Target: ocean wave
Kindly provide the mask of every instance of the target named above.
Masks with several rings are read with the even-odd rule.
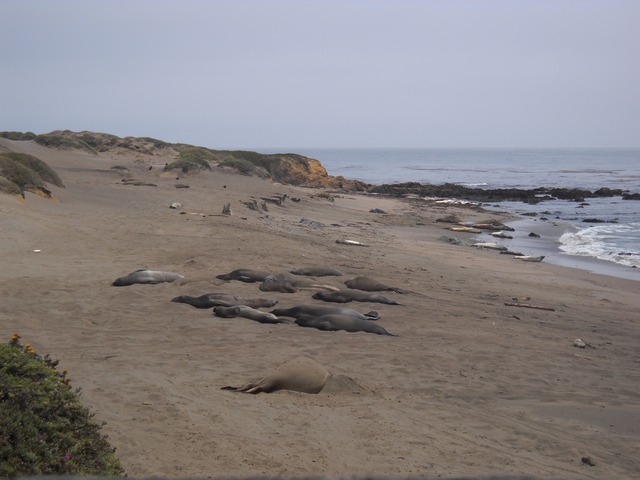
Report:
[[[559,238],[560,250],[569,255],[586,256],[608,261],[631,267],[640,267],[640,253],[637,249],[637,232],[640,224],[627,224],[623,225],[613,224],[595,226],[573,232],[566,232]]]

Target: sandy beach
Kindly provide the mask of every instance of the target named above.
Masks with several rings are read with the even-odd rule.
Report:
[[[42,158],[57,171],[67,188],[51,187],[56,200],[0,195],[0,290],[0,336],[4,342],[17,332],[40,353],[59,359],[108,436],[129,476],[245,477],[259,475],[294,477],[353,475],[430,476],[521,474],[560,478],[637,478],[640,472],[640,282],[544,263],[526,263],[492,251],[440,241],[443,235],[469,240],[473,235],[451,232],[438,219],[454,213],[468,221],[501,217],[471,208],[286,186],[220,169],[180,177],[162,172],[164,158],[51,150],[34,143],[0,139],[0,145]],[[258,284],[219,280],[214,277],[242,267],[280,273],[302,266],[333,266],[345,276],[321,278],[335,287],[356,276],[368,276],[409,293],[383,292],[403,305],[352,302],[346,306],[362,312],[379,311],[378,323],[397,336],[322,331],[290,324],[267,325],[241,318],[217,318],[211,311],[169,301],[176,296],[221,292],[270,298],[283,308],[301,304],[322,304],[309,289],[293,293],[259,292]],[[220,389],[256,380],[296,355],[313,358],[333,374],[353,380],[317,394],[283,391],[250,395]],[[141,267],[180,273],[186,279],[173,283],[113,287],[110,282]],[[268,203],[268,212],[250,210],[244,203],[279,194],[288,196],[282,206]],[[114,165],[127,166],[130,177],[157,186],[127,185]],[[367,246],[339,244],[335,240],[354,240]],[[578,337],[588,344],[585,349],[573,346]],[[545,309],[510,306],[506,303],[520,303]],[[233,215],[220,214],[228,202]],[[168,208],[175,201],[183,208]]]

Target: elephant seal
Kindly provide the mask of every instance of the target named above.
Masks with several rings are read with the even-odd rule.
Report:
[[[340,307],[327,305],[298,305],[287,309],[281,308],[272,310],[271,313],[279,317],[289,317],[298,319],[320,317],[325,315],[334,314],[347,315],[357,319],[373,321],[379,319],[379,316],[378,312],[372,311],[365,314],[359,312],[355,310],[344,307]]]
[[[312,266],[308,267],[303,267],[292,270],[289,272],[295,275],[308,276],[316,277],[325,276],[341,276],[344,274],[342,272],[336,269],[328,267],[315,267]]]
[[[227,274],[220,274],[215,277],[219,279],[228,281],[233,280],[237,280],[242,281],[248,283],[261,282],[265,280],[271,273],[262,271],[249,269],[237,269]]]
[[[310,327],[325,331],[334,331],[343,330],[349,332],[363,332],[381,335],[398,336],[390,333],[380,325],[371,321],[358,319],[347,315],[332,314],[314,318],[302,318],[295,321],[296,324],[303,327]]]
[[[360,276],[350,280],[345,281],[344,283],[348,288],[371,292],[380,291],[393,291],[397,293],[403,294],[406,292],[398,288],[388,286],[370,278]]]
[[[270,275],[266,277],[259,287],[260,291],[275,291],[283,293],[295,293],[302,289],[322,289],[334,291],[339,289],[336,287],[329,285],[320,284],[312,280],[304,278],[297,278],[285,273],[286,274],[280,274]]]
[[[185,277],[177,273],[143,269],[139,269],[115,280],[112,283],[113,286],[127,286],[135,284],[154,284],[168,282],[174,282]]]
[[[392,300],[388,299],[380,294],[372,292],[366,292],[351,290],[340,290],[333,292],[316,292],[313,296],[313,298],[329,302],[343,303],[347,303],[352,301],[382,303],[392,305],[401,305],[401,304]]]
[[[297,293],[300,289],[287,279],[283,278],[278,279],[272,276],[269,276],[260,284],[259,289],[261,291],[274,291],[284,293]]]
[[[277,323],[292,323],[290,322],[279,318],[274,314],[265,312],[243,305],[226,307],[222,306],[217,306],[213,308],[214,315],[223,318],[229,318],[240,317],[250,319],[262,323],[276,324]]]
[[[217,306],[228,306],[245,305],[254,308],[265,307],[269,308],[275,306],[279,301],[256,297],[241,297],[226,293],[210,293],[199,296],[192,296],[184,295],[173,298],[170,302],[185,303],[197,308],[211,308]]]
[[[317,362],[310,358],[301,356],[288,360],[257,382],[252,382],[240,387],[234,387],[230,386],[222,387],[222,390],[228,390],[245,393],[256,394],[263,392],[268,393],[280,390],[288,390],[305,393],[313,394],[317,394],[324,388],[331,376],[330,372]]]

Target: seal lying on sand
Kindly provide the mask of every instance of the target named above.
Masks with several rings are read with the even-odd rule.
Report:
[[[344,274],[342,272],[336,269],[328,267],[303,267],[289,271],[294,275],[311,276],[341,276]]]
[[[230,386],[222,387],[222,390],[231,390],[237,392],[256,394],[262,392],[269,393],[280,390],[290,390],[304,393],[317,394],[324,388],[331,375],[330,372],[314,360],[307,357],[296,357],[285,362],[267,375],[259,381],[250,383],[240,387],[232,387]]]
[[[213,308],[214,315],[224,318],[231,318],[240,317],[250,319],[262,323],[276,324],[277,323],[291,323],[290,321],[278,318],[276,315],[258,310],[244,305],[239,305],[230,307],[218,306]]]
[[[391,287],[381,283],[373,279],[366,277],[361,276],[344,282],[344,283],[348,288],[371,292],[380,291],[393,291],[397,293],[403,294],[406,292],[396,287]]]
[[[338,288],[330,285],[321,284],[309,279],[296,277],[286,273],[284,274],[280,274],[270,275],[266,277],[259,287],[260,291],[275,291],[283,293],[295,293],[302,289],[321,289],[333,291],[339,290]]]
[[[340,290],[333,292],[318,292],[313,295],[313,298],[329,302],[343,303],[347,303],[352,301],[382,303],[392,305],[401,305],[401,304],[392,300],[388,299],[380,294],[371,292],[365,292],[353,290]]]
[[[302,318],[295,321],[296,324],[303,327],[310,327],[326,331],[332,331],[343,330],[349,332],[364,332],[382,335],[398,336],[388,332],[387,330],[378,324],[367,320],[358,319],[347,315],[330,314],[314,318]]]
[[[113,286],[127,286],[135,284],[154,284],[168,282],[172,282],[185,277],[177,273],[160,271],[145,269],[139,269],[115,280],[112,283]]]
[[[249,283],[257,282],[261,282],[265,280],[271,273],[262,271],[249,269],[237,269],[227,274],[221,274],[216,276],[216,278],[229,281],[232,280],[237,280]]]
[[[193,306],[197,308],[212,308],[216,306],[228,306],[245,305],[253,308],[266,307],[268,308],[276,305],[279,301],[264,298],[254,297],[241,297],[227,293],[209,293],[197,297],[185,295],[175,297],[170,301],[180,303],[185,303]]]
[[[287,309],[281,308],[272,310],[271,313],[279,317],[289,317],[298,319],[307,318],[314,318],[332,314],[337,314],[350,316],[357,319],[373,321],[379,319],[379,315],[378,312],[372,311],[365,314],[359,312],[355,310],[344,307],[340,307],[327,305],[298,305]]]

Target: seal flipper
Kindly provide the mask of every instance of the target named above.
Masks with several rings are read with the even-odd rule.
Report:
[[[381,317],[377,311],[371,311],[364,314],[364,316],[367,317],[367,320],[376,321]]]
[[[257,394],[265,391],[259,384],[253,383],[248,384],[241,387],[235,387],[229,386],[221,387],[221,390],[227,390],[236,392],[243,393]]]

